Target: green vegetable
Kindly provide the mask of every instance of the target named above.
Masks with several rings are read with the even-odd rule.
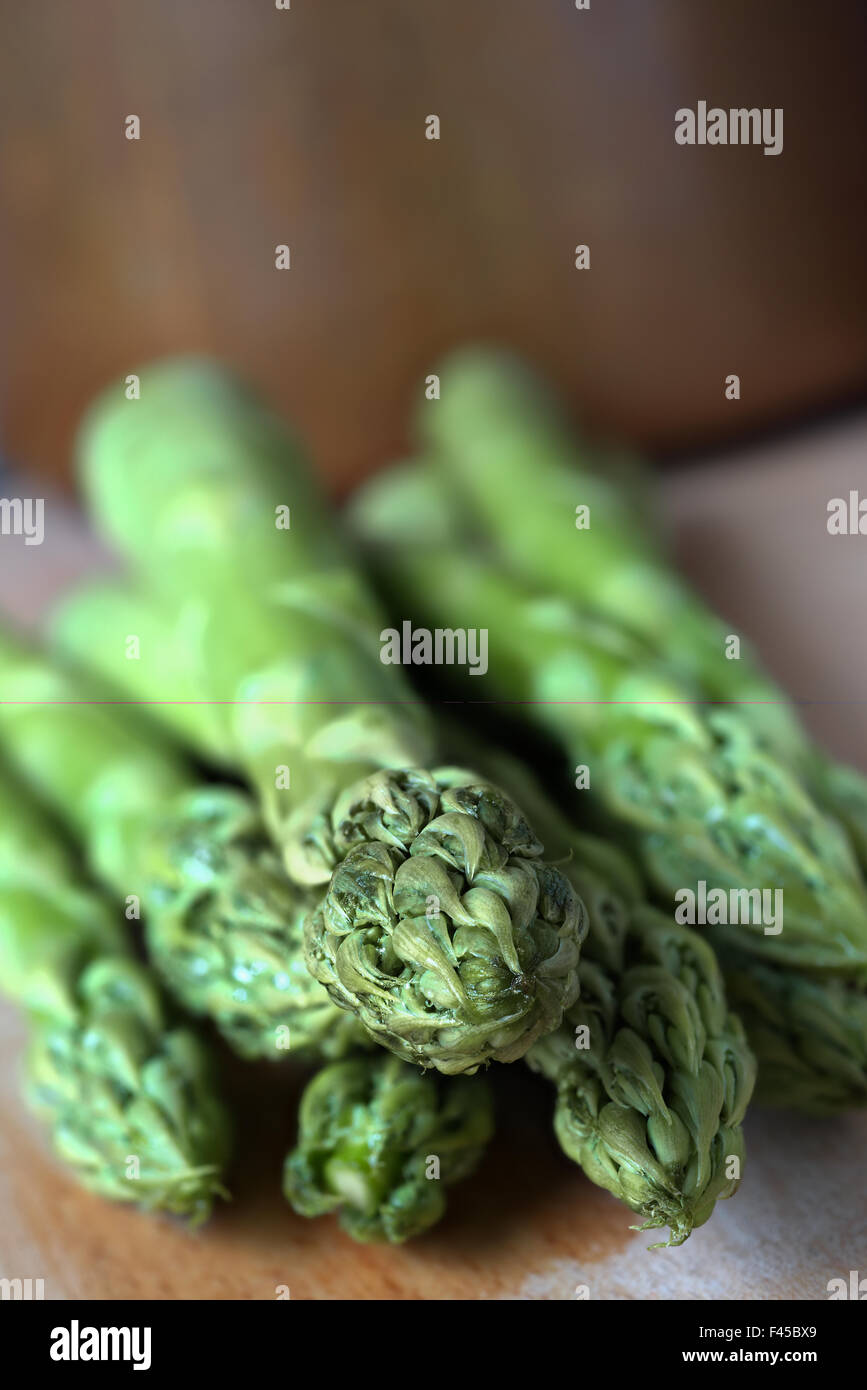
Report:
[[[599,456],[576,439],[558,409],[539,384],[512,359],[470,351],[453,357],[442,370],[442,408],[421,410],[419,425],[428,450],[436,453],[451,487],[465,498],[500,559],[543,593],[560,595],[586,609],[589,604],[647,643],[649,650],[691,680],[703,697],[737,704],[737,719],[750,728],[759,748],[788,765],[809,787],[819,806],[847,829],[862,870],[867,869],[867,778],[852,768],[835,764],[810,743],[783,691],[762,672],[757,658],[743,643],[738,660],[726,658],[728,627],[699,600],[672,569],[648,522],[648,508],[634,509],[635,488],[628,486],[608,455]],[[867,1080],[867,987],[803,975],[786,967],[751,964],[736,949],[723,955],[728,987],[762,1061],[758,1097],[771,1103],[832,1110],[865,1103]],[[589,525],[577,530],[573,518],[578,504],[589,506]]]
[[[4,992],[28,1012],[31,1029],[25,1072],[26,1099],[50,1128],[55,1149],[84,1186],[104,1197],[182,1216],[197,1224],[208,1216],[216,1196],[225,1194],[220,1180],[229,1149],[229,1121],[218,1095],[209,1056],[194,1032],[171,1024],[154,977],[146,967],[131,958],[126,940],[106,901],[77,881],[71,859],[54,830],[20,788],[5,775],[0,776],[0,977]]]
[[[520,800],[553,848],[563,852],[565,872],[588,907],[590,924],[580,966],[581,992],[559,1029],[536,1043],[525,1060],[556,1086],[555,1131],[565,1153],[598,1185],[608,1189],[642,1217],[642,1229],[670,1226],[670,1244],[679,1244],[708,1219],[717,1201],[735,1194],[745,1158],[741,1124],[754,1087],[756,1067],[739,1018],[729,1012],[721,972],[710,947],[696,932],[680,927],[649,906],[629,860],[609,843],[572,830],[516,760],[472,744],[487,773]]]
[[[821,811],[794,773],[759,742],[734,709],[708,710],[691,686],[649,658],[645,648],[613,623],[595,618],[560,597],[533,599],[519,582],[462,543],[456,499],[449,538],[434,528],[425,542],[418,527],[405,542],[388,480],[373,484],[356,512],[358,530],[371,541],[371,561],[393,598],[396,618],[411,610],[414,620],[430,627],[487,626],[489,666],[485,691],[551,734],[573,767],[588,767],[591,786],[580,793],[609,832],[633,852],[662,902],[674,906],[676,893],[704,881],[710,889],[782,888],[785,920],[779,934],[766,933],[762,922],[708,926],[713,942],[795,967],[837,971],[863,977],[867,966],[867,892],[844,829]],[[447,485],[428,475],[423,488],[405,475],[392,482],[408,503]],[[429,583],[434,562],[438,581]]]
[[[481,1078],[432,1078],[396,1058],[380,1054],[332,1064],[319,1072],[307,1086],[300,1102],[298,1147],[287,1157],[284,1172],[284,1192],[295,1211],[312,1218],[337,1210],[341,1227],[358,1241],[400,1243],[425,1231],[441,1218],[446,1206],[445,1189],[473,1173],[493,1132],[492,1100],[487,1084]]]
[[[578,437],[540,381],[509,355],[466,349],[447,360],[440,369],[441,399],[418,409],[418,428],[424,447],[501,561],[541,593],[558,595],[623,627],[711,700],[739,702],[739,715],[766,747],[789,759],[802,758],[807,744],[793,710],[778,687],[765,676],[745,641],[738,660],[726,658],[726,639],[732,629],[701,603],[670,565],[648,520],[649,506],[637,507],[635,477],[625,478],[610,450],[600,453]]]
[[[836,817],[847,830],[863,873],[867,874],[867,777],[855,768],[837,763],[817,750],[813,750],[812,764],[810,770],[812,788],[818,800],[828,813]]]
[[[867,990],[862,983],[769,964],[728,949],[720,955],[728,998],[743,1023],[759,1064],[755,1101],[763,1105],[795,1109],[812,1114],[832,1114],[867,1105]]]
[[[743,1025],[759,1066],[754,1096],[758,1104],[829,1115],[867,1104],[867,990],[864,985],[821,972],[811,973],[757,960],[747,953],[729,948],[719,952],[726,997]],[[624,945],[624,904],[640,917],[640,942],[655,921],[659,940],[666,940],[673,923],[647,905],[644,886],[630,859],[609,843],[587,836],[568,824],[517,760],[484,747],[473,737],[473,747],[487,774],[519,799],[545,837],[552,853],[568,856],[565,869],[588,908],[591,923],[582,955],[590,970],[600,962],[606,970],[615,996],[628,944]],[[451,729],[450,743],[462,752],[468,736]],[[689,943],[699,940],[698,934],[682,926],[676,932]],[[587,1002],[588,985],[582,968],[581,1006]]]
[[[589,764],[591,784],[573,805],[595,810],[604,827],[631,851],[663,900],[704,878],[710,887],[784,887],[784,928],[780,936],[761,936],[744,926],[704,927],[721,961],[732,1005],[742,1017],[759,1063],[758,1100],[817,1113],[864,1105],[867,992],[863,964],[864,888],[843,829],[813,802],[797,777],[739,722],[739,711],[705,712],[693,691],[654,665],[645,648],[613,623],[596,618],[561,599],[534,599],[486,556],[479,538],[462,530],[467,513],[458,513],[454,489],[430,467],[414,466],[381,476],[359,493],[353,508],[356,525],[401,619],[411,612],[418,621],[490,624],[490,677],[498,694],[523,703],[505,708],[553,734],[572,764]],[[835,804],[864,860],[865,839],[857,834],[867,802],[861,775],[828,764],[822,805]],[[671,704],[611,705],[606,701],[658,696],[663,681]],[[439,578],[435,591],[425,580],[435,562]]]
[[[141,400],[130,402],[119,385],[95,405],[81,435],[81,477],[93,515],[111,541],[132,561],[142,586],[156,601],[151,617],[130,628],[108,594],[77,600],[57,623],[61,645],[125,685],[131,682],[165,701],[157,710],[228,768],[242,768],[259,795],[265,817],[295,882],[316,886],[326,884],[337,861],[331,812],[336,797],[355,781],[381,769],[432,766],[433,749],[429,724],[397,672],[379,661],[380,614],[341,545],[325,504],[283,426],[215,365],[181,361],[141,371]],[[141,658],[125,660],[127,633],[141,635]],[[178,698],[196,701],[179,713]]]
[[[739,1018],[727,1012],[721,976],[708,943],[650,911],[631,914],[622,964],[614,976],[589,958],[582,960],[580,1000],[568,1011],[561,1029],[532,1048],[526,1060],[556,1085],[555,1130],[562,1148],[596,1184],[612,1192],[642,1217],[641,1229],[670,1226],[670,1244],[678,1245],[709,1218],[717,1201],[732,1196],[739,1186],[745,1154],[741,1125],[753,1087],[755,1066]]]
[[[348,563],[322,503],[277,423],[214,367],[171,364],[141,374],[142,400],[130,403],[118,389],[97,406],[82,442],[83,470],[91,503],[106,532],[135,561],[143,595],[101,594],[75,601],[57,623],[60,644],[116,681],[164,701],[196,700],[181,716],[189,737],[201,707],[200,748],[224,748],[227,762],[253,782],[291,878],[321,888],[325,898],[307,928],[307,963],[335,1002],[360,1018],[379,1041],[405,1057],[448,1071],[471,1071],[487,1059],[514,1060],[558,1021],[575,996],[584,914],[565,878],[541,860],[542,848],[513,806],[469,772],[458,785],[439,786],[430,721],[396,670],[379,660],[380,617],[358,574]],[[142,633],[147,650],[138,661],[125,660],[125,636]],[[159,711],[170,720],[175,705],[162,703]]]
[[[704,605],[672,567],[647,520],[647,506],[636,507],[635,480],[627,487],[611,457],[578,442],[553,399],[517,361],[493,353],[465,352],[452,357],[441,370],[442,400],[423,406],[418,417],[422,439],[453,491],[465,504],[501,562],[543,594],[555,594],[617,622],[694,686],[699,697],[738,705],[738,718],[763,750],[787,764],[807,786],[820,806],[849,830],[862,869],[867,873],[867,778],[850,767],[838,766],[810,741],[785,693],[761,668],[758,658],[742,640],[738,660],[727,657],[728,626]],[[575,508],[589,506],[589,526],[575,528]]]
[[[241,1056],[281,1058],[289,1051],[311,1056],[338,1057],[364,1038],[360,1030],[310,978],[303,961],[302,922],[308,902],[287,880],[248,796],[235,788],[198,784],[181,759],[130,712],[107,707],[88,685],[0,632],[0,673],[5,699],[0,708],[0,740],[9,759],[80,840],[93,873],[126,901],[133,916],[145,912],[148,953],[173,994],[191,1011],[210,1017]]]
[[[473,1071],[487,1061],[511,1062],[522,1056],[536,1039],[557,1027],[577,991],[578,944],[586,934],[586,909],[562,872],[541,860],[542,847],[513,801],[485,783],[473,784],[464,771],[440,770],[369,778],[360,798],[340,804],[336,819],[345,826],[364,825],[364,840],[348,847],[321,903],[306,921],[307,966],[338,1004],[354,1011],[377,1040],[406,1059],[450,1073]]]
[[[812,744],[782,689],[767,676],[748,644],[741,641],[738,659],[726,656],[730,627],[702,603],[672,567],[648,520],[649,506],[637,507],[635,478],[625,480],[610,452],[592,450],[574,434],[554,401],[524,367],[505,355],[465,350],[449,359],[441,370],[441,401],[423,405],[418,416],[422,441],[468,515],[498,560],[542,594],[556,594],[621,626],[694,687],[697,697],[736,705],[739,723],[750,730],[759,748],[791,767],[826,812],[843,823],[852,837],[863,871],[867,871],[867,779],[853,769],[837,766]],[[576,527],[576,507],[587,506],[586,526]]]

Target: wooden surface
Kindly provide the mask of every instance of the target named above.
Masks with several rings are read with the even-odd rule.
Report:
[[[243,369],[296,420],[335,483],[362,475],[404,446],[408,403],[441,352],[459,342],[489,338],[510,343],[544,368],[595,424],[658,451],[710,443],[862,390],[867,382],[867,175],[863,55],[867,48],[867,12],[861,0],[763,0],[597,0],[583,13],[567,0],[293,0],[288,12],[261,0],[29,0],[0,7],[0,242],[4,271],[3,449],[44,476],[66,472],[73,426],[95,389],[154,355],[205,348]],[[784,153],[768,158],[757,148],[684,148],[674,143],[674,111],[700,101],[784,109]],[[732,371],[742,376],[742,401],[724,400],[723,379]],[[440,142],[424,140],[424,121],[433,112],[442,120]],[[291,246],[292,270],[274,270],[274,247]],[[591,246],[591,270],[572,268],[577,243]],[[141,118],[141,141],[123,138],[128,114]]]
[[[630,1232],[631,1213],[593,1186],[559,1154],[549,1129],[549,1092],[520,1067],[494,1069],[500,1115],[497,1141],[477,1176],[454,1192],[444,1224],[414,1245],[398,1250],[357,1247],[340,1234],[331,1218],[308,1223],[289,1212],[279,1194],[280,1159],[291,1141],[298,1076],[290,1068],[227,1066],[228,1084],[239,1114],[240,1153],[232,1184],[236,1199],[197,1235],[83,1195],[47,1153],[41,1132],[17,1101],[15,1074],[21,1034],[13,1013],[0,1008],[0,1277],[44,1278],[46,1297],[272,1299],[281,1284],[297,1299],[571,1299],[586,1284],[593,1299],[825,1298],[828,1280],[866,1269],[867,1211],[864,1182],[867,1114],[825,1122],[759,1111],[747,1119],[748,1163],[742,1187],[682,1249],[647,1252],[651,1237]],[[839,752],[867,768],[867,649],[862,638],[866,538],[831,539],[825,529],[825,502],[859,484],[866,492],[867,419],[713,467],[671,476],[666,489],[687,565],[740,630],[760,641],[777,673],[786,674],[812,728]],[[97,562],[74,517],[52,502],[44,549],[0,546],[0,604],[36,619],[55,593]]]

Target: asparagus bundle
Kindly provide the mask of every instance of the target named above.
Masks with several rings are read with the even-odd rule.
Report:
[[[31,1033],[25,1068],[26,1098],[50,1129],[55,1150],[84,1186],[104,1197],[201,1221],[209,1215],[215,1197],[225,1194],[220,1182],[229,1147],[229,1120],[217,1093],[209,1055],[192,1031],[172,1025],[152,972],[131,957],[125,937],[105,900],[78,881],[70,854],[35,805],[4,772],[0,777],[0,978],[4,992],[28,1012]]]
[[[727,1014],[718,971],[708,948],[689,934],[678,933],[680,979],[659,961],[674,954],[659,921],[627,929],[629,914],[610,883],[625,872],[619,854],[578,836],[571,843],[581,867],[566,870],[580,897],[586,891],[596,925],[594,951],[585,986],[592,1000],[601,980],[614,998],[612,1015],[594,1020],[588,1063],[561,1068],[559,1113],[574,1115],[566,1151],[583,1162],[592,1176],[637,1209],[647,1226],[671,1225],[677,1243],[709,1215],[716,1200],[737,1188],[742,1157],[740,1122],[752,1087],[752,1060],[736,1021]],[[184,634],[194,630],[183,605],[166,599],[168,560],[154,581],[155,596],[98,590],[72,601],[55,627],[62,645],[96,664],[117,683],[157,701],[179,691],[194,700],[197,683]],[[354,963],[341,942],[357,936],[357,922],[387,925],[394,903],[406,902],[408,916],[428,918],[431,891],[452,919],[478,895],[475,886],[459,901],[447,873],[432,881],[428,851],[435,836],[422,826],[415,847],[392,884],[391,845],[378,839],[353,844],[333,873],[329,891],[311,919],[312,965],[338,998],[353,1005],[347,972]],[[331,1109],[349,1077],[364,1095],[378,1064],[330,1068],[312,1083],[314,1121],[302,1122],[302,1169],[297,1155],[287,1170],[294,1202],[306,1215],[332,1209],[346,1199],[327,1162],[349,1122],[341,1107],[337,1121]],[[435,774],[411,773],[415,787],[448,815],[475,814],[476,791],[468,804],[465,773],[445,768]],[[440,979],[403,992],[401,1034],[426,1026],[431,1002],[449,1003]],[[485,794],[500,820],[496,839],[518,846],[531,844],[530,831],[508,796],[491,791]],[[489,1020],[465,1018],[455,1041],[462,1065],[483,1059]],[[617,1001],[620,980],[629,973],[633,1020],[653,990],[644,1032],[628,1028]],[[475,973],[458,981],[478,995],[491,968],[488,951],[480,950],[466,963]],[[497,875],[489,844],[471,847],[479,860],[469,876],[475,885],[484,870],[489,886]],[[353,1123],[367,1133],[372,1119],[354,1094]],[[272,655],[281,651],[277,612],[273,620],[271,680],[278,669]],[[141,641],[137,660],[126,661],[126,639],[134,633]],[[550,1071],[543,1040],[531,1050],[538,1068]],[[186,737],[194,737],[195,707],[183,707]],[[654,1040],[657,1029],[676,1034],[676,1043],[661,1049]],[[572,1022],[565,1032],[566,1061],[576,1057]],[[353,1206],[346,1219],[363,1231],[367,1219]],[[563,1046],[560,1033],[550,1035],[554,1060]],[[388,1078],[412,1076],[404,1069],[379,1069]],[[580,1140],[575,1115],[583,1104],[586,1112]],[[699,1010],[688,991],[701,981]],[[379,1231],[382,1217],[364,1188]],[[199,747],[208,752],[206,726],[198,734]],[[320,1154],[311,1177],[310,1146]],[[256,593],[246,596],[247,611],[256,605]],[[408,1083],[402,1080],[396,1094],[409,1095]],[[345,1180],[354,1191],[361,1180],[355,1175]],[[166,714],[181,728],[172,704]],[[244,672],[235,647],[239,683]],[[496,907],[482,899],[485,915]],[[261,603],[253,622],[263,623]],[[433,1020],[443,1036],[442,1017]]]
[[[796,777],[740,722],[737,711],[705,713],[687,683],[654,664],[645,647],[622,630],[560,599],[534,599],[498,565],[473,549],[462,527],[465,517],[449,484],[429,467],[398,471],[370,483],[355,502],[354,519],[399,618],[410,609],[420,622],[490,625],[489,679],[511,709],[550,731],[573,762],[590,765],[589,799],[609,832],[632,852],[662,900],[702,879],[710,888],[741,889],[757,883],[784,888],[784,929],[774,936],[755,923],[709,925],[707,931],[724,968],[730,1001],[742,1018],[759,1061],[759,1099],[818,1112],[865,1104],[867,1092],[867,991],[865,987],[865,892],[847,837],[836,821],[821,812]],[[435,565],[437,586],[428,581]]]
[[[577,967],[586,914],[565,877],[542,859],[543,848],[516,806],[471,773],[443,778],[434,766],[431,724],[398,676],[378,659],[379,616],[358,575],[347,565],[327,514],[277,423],[216,369],[182,363],[143,373],[141,401],[131,403],[117,390],[97,407],[83,438],[83,466],[88,496],[106,532],[132,559],[154,606],[130,608],[122,594],[98,593],[74,602],[59,624],[60,641],[83,661],[157,699],[189,698],[182,727],[250,777],[293,879],[325,890],[306,927],[307,964],[337,1004],[357,1015],[377,1040],[403,1057],[448,1072],[471,1071],[487,1060],[513,1061],[559,1022],[578,991]],[[126,660],[125,636],[151,632],[134,662]]]
[[[249,796],[232,787],[199,784],[180,758],[128,712],[106,707],[88,686],[0,631],[0,737],[7,756],[82,841],[91,870],[109,889],[144,907],[149,955],[172,993],[192,1012],[210,1017],[240,1056],[282,1058],[288,1050],[309,1056],[338,1057],[365,1039],[357,1023],[331,1003],[304,965],[302,931],[307,899],[286,879]]]
[[[468,1177],[477,1166],[494,1130],[491,1092],[483,1078],[438,1078],[423,1074],[394,1056],[378,1054],[334,1063],[320,1071],[305,1088],[299,1109],[299,1142],[284,1164],[284,1193],[296,1212],[309,1218],[337,1211],[341,1227],[358,1241],[400,1243],[427,1230],[443,1216],[446,1201],[444,1189]]]

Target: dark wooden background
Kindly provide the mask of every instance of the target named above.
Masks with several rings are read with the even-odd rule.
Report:
[[[293,0],[288,12],[262,0],[5,0],[0,9],[0,97],[5,451],[40,474],[64,475],[76,417],[95,388],[153,355],[188,349],[211,351],[239,365],[296,419],[337,487],[402,450],[411,393],[441,351],[458,342],[488,337],[514,344],[551,373],[590,421],[658,452],[703,446],[858,396],[867,381],[867,181],[864,66],[867,12],[862,0],[763,0],[593,0],[587,13],[562,0]],[[755,148],[682,148],[673,142],[675,108],[698,102],[785,108],[785,147],[776,159]],[[740,404],[725,401],[722,379],[733,370],[743,378]],[[572,269],[577,242],[591,245],[590,273]],[[291,245],[292,270],[274,270],[274,246]],[[440,143],[423,138],[428,113],[442,118]],[[141,141],[123,138],[127,114],[141,117]]]

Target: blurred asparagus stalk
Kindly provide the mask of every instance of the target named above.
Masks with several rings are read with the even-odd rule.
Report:
[[[742,1017],[759,1061],[759,1099],[821,1113],[866,1103],[867,993],[864,970],[865,894],[844,830],[820,811],[791,771],[757,745],[753,732],[740,727],[736,711],[706,713],[690,687],[653,663],[645,647],[620,628],[560,599],[535,599],[485,552],[449,482],[429,463],[380,475],[353,500],[352,517],[398,620],[408,615],[431,626],[489,626],[489,683],[510,714],[549,732],[573,765],[589,765],[592,785],[571,805],[592,808],[607,832],[628,849],[664,905],[680,889],[703,879],[712,887],[782,886],[784,894],[784,929],[776,937],[744,924],[704,927],[723,965],[731,1005]]]
[[[290,1051],[313,1057],[338,1057],[365,1038],[357,1024],[331,1003],[304,965],[302,927],[308,901],[285,876],[248,795],[233,787],[199,784],[182,759],[131,712],[108,706],[91,686],[19,643],[9,632],[0,632],[0,674],[5,698],[0,707],[0,738],[6,757],[80,840],[91,871],[138,916],[137,900],[145,916],[148,953],[172,993],[189,1011],[210,1017],[240,1056],[281,1059]]]
[[[299,1215],[314,1217],[337,1211],[341,1227],[357,1241],[401,1243],[422,1233],[441,1219],[446,1207],[445,1190],[474,1172],[493,1134],[493,1107],[490,1089],[483,1078],[427,1076],[392,1055],[380,1054],[337,1062],[322,1069],[306,1086],[300,1103],[298,1143],[284,1166],[284,1193]]]
[[[128,629],[142,640],[134,674],[125,667],[126,645],[113,646],[125,620],[114,622],[110,591],[80,597],[60,620],[60,638],[66,647],[121,679],[138,681],[164,701],[156,712],[176,722],[204,753],[228,768],[242,768],[258,794],[267,821],[294,880],[313,887],[325,884],[344,850],[329,814],[341,790],[378,770],[432,765],[431,729],[403,681],[378,660],[378,614],[372,598],[347,557],[303,459],[284,425],[247,393],[234,377],[203,361],[164,362],[141,372],[141,399],[130,403],[119,386],[106,392],[86,418],[79,440],[80,476],[96,524],[132,566],[138,583],[154,605],[149,627]],[[111,623],[111,645],[101,638],[101,622]]]
[[[99,593],[76,600],[58,620],[58,639],[65,648],[122,684],[197,701],[182,714],[185,729],[252,780],[291,877],[324,892],[305,929],[308,967],[339,1006],[357,1015],[377,1039],[403,1057],[450,1072],[471,1071],[489,1060],[512,1061],[557,1024],[578,990],[577,962],[586,916],[566,878],[542,859],[542,845],[514,805],[471,773],[443,780],[434,768],[432,727],[398,674],[379,660],[379,615],[281,425],[218,369],[203,364],[175,363],[141,373],[141,399],[130,403],[118,387],[98,403],[82,435],[82,472],[92,509],[107,534],[132,561],[142,590],[133,601],[154,606],[140,621],[120,594]],[[125,660],[124,634],[151,633],[145,663]]]
[[[133,958],[124,933],[106,901],[80,881],[65,844],[22,787],[0,770],[0,978],[4,992],[29,1014],[30,1038],[24,1073],[26,1100],[50,1128],[55,1150],[84,1186],[101,1196],[184,1217],[196,1225],[209,1215],[215,1197],[225,1195],[221,1179],[229,1148],[230,1124],[216,1087],[211,1057],[193,1031],[172,1024],[153,973]]]
[[[784,929],[773,935],[757,922],[708,926],[715,942],[795,966],[863,975],[867,959],[867,892],[845,830],[817,806],[792,770],[759,743],[736,709],[706,710],[694,688],[648,656],[646,648],[610,621],[593,616],[559,596],[535,598],[520,581],[475,549],[462,532],[460,502],[446,480],[430,466],[382,475],[361,492],[352,511],[357,534],[367,542],[370,562],[390,597],[395,620],[408,613],[425,626],[488,627],[490,663],[485,690],[549,733],[569,759],[569,767],[589,766],[591,786],[586,796],[605,824],[634,854],[664,904],[672,905],[679,890],[704,880],[710,889],[782,888],[785,905]],[[403,517],[414,518],[405,531]]]
[[[441,372],[441,400],[422,406],[417,416],[421,442],[473,519],[493,555],[541,594],[557,595],[614,621],[693,685],[699,698],[738,705],[738,715],[765,750],[792,766],[820,805],[847,827],[863,870],[867,871],[867,778],[854,769],[838,766],[810,740],[785,692],[764,672],[756,654],[742,641],[738,659],[726,657],[730,628],[697,597],[669,563],[646,502],[637,508],[635,477],[625,479],[610,451],[601,456],[575,435],[554,398],[526,368],[506,354],[467,350],[444,362]],[[577,528],[576,509],[588,507],[588,524]]]
[[[853,980],[758,961],[745,952],[724,948],[718,951],[728,1003],[746,1029],[751,1048],[760,1064],[753,1096],[759,1104],[817,1114],[831,1114],[867,1105],[867,989]],[[472,743],[485,772],[525,806],[552,850],[568,856],[564,868],[589,908],[590,926],[581,962],[602,962],[609,972],[614,996],[624,966],[623,927],[611,937],[611,922],[623,922],[624,904],[628,909],[627,921],[637,918],[642,934],[655,927],[658,941],[677,959],[676,942],[683,939],[687,953],[694,953],[699,934],[670,920],[649,905],[641,879],[630,859],[607,841],[595,839],[568,822],[518,760],[487,748],[475,736]],[[590,864],[603,897],[582,868]],[[588,991],[584,987],[577,1008],[586,1002]],[[711,948],[700,940],[700,951],[707,953]]]
[[[544,384],[517,360],[505,353],[465,350],[452,355],[441,367],[441,400],[421,406],[416,418],[423,449],[466,507],[484,542],[513,573],[543,595],[556,594],[621,626],[710,700],[741,702],[740,716],[777,754],[801,758],[807,745],[793,710],[780,689],[768,679],[745,642],[738,660],[726,659],[727,625],[707,608],[669,564],[660,542],[649,496],[641,509],[635,505],[635,476],[625,478],[610,452],[602,457],[578,437]]]

